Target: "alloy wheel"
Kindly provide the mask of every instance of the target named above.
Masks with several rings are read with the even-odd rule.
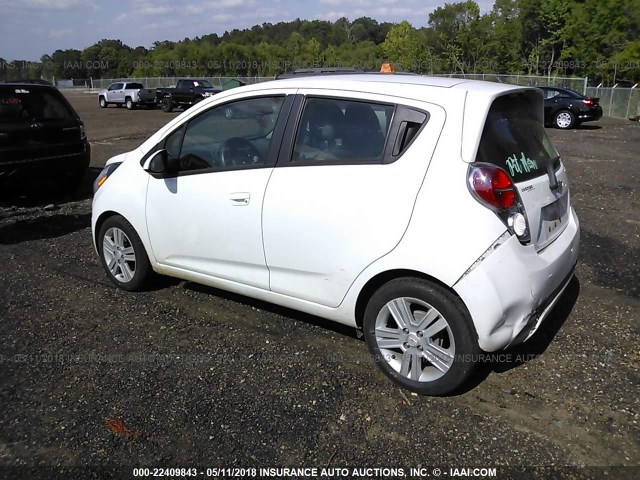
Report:
[[[444,376],[453,365],[455,357],[455,341],[450,325],[441,313],[428,303],[415,298],[402,297],[391,300],[378,313],[375,324],[375,338],[381,354],[391,368],[407,379],[420,382],[431,382]]]
[[[111,227],[105,233],[103,240],[103,254],[107,268],[113,277],[120,282],[125,283],[131,282],[135,276],[136,268],[136,257],[134,248],[129,238],[124,231],[116,227]]]

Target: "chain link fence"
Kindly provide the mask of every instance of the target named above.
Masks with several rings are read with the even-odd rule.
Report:
[[[587,96],[600,98],[599,102],[603,109],[603,115],[616,118],[633,118],[638,119],[640,116],[640,88],[607,88],[587,87]]]
[[[148,77],[126,78],[100,79],[91,79],[91,89],[96,90],[107,89],[112,83],[125,81],[142,83],[147,88],[165,88],[174,87],[179,79],[190,77]],[[209,81],[213,87],[222,89],[227,82],[234,81],[238,81],[244,84],[253,84],[273,80],[275,77],[196,77],[202,79]]]

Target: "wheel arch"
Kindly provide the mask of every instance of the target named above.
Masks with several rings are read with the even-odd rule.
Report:
[[[98,218],[95,223],[94,232],[94,246],[97,252],[98,246],[98,236],[101,228],[105,221],[109,218],[115,216],[121,216],[124,218],[121,214],[115,211],[108,210],[102,213]]]
[[[356,301],[354,314],[358,331],[362,331],[365,310],[368,302],[376,291],[382,286],[387,283],[398,278],[416,278],[425,280],[435,284],[444,289],[452,295],[458,298],[468,314],[468,309],[458,294],[450,287],[436,278],[432,276],[419,271],[408,269],[394,269],[378,273],[366,282],[359,293]]]
[[[148,258],[154,270],[156,265],[155,257],[147,236],[146,226],[139,221],[137,222],[133,221],[125,215],[118,211],[114,210],[104,210],[98,217],[95,222],[95,225],[93,229],[93,243],[97,253],[98,250],[99,233],[104,223],[110,218],[117,216],[121,217],[130,224],[140,238]],[[142,228],[146,229],[141,231]]]

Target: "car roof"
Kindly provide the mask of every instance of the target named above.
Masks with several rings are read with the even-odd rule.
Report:
[[[542,90],[553,90],[568,93],[582,97],[583,95],[579,92],[570,88],[566,87],[548,86],[540,86],[536,88],[538,88]]]
[[[447,91],[453,92],[454,90],[475,91],[482,95],[494,96],[510,90],[525,89],[531,89],[531,87],[522,87],[505,84],[456,78],[402,74],[366,73],[356,73],[354,74],[336,74],[290,77],[241,87],[244,91],[282,88],[303,89],[319,89],[351,91],[420,99],[425,98],[425,93],[430,92],[437,96]]]
[[[294,77],[284,78],[277,81],[283,84],[292,84],[302,88],[309,87],[329,88],[343,85],[347,82],[352,83],[369,84],[370,88],[374,89],[376,84],[397,84],[420,85],[436,87],[447,88],[466,82],[464,79],[441,77],[432,77],[416,75],[390,74],[372,73],[342,73],[338,74],[331,74],[306,76],[302,75]]]
[[[35,86],[36,87],[53,88],[57,88],[46,80],[17,80],[15,81],[6,81],[0,82],[0,86],[23,87],[27,87],[31,88]]]

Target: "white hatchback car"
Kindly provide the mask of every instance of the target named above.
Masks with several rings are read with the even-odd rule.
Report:
[[[567,172],[543,127],[543,98],[538,89],[452,79],[404,75],[358,74],[286,79],[229,90],[196,105],[167,124],[134,151],[111,158],[96,181],[92,220],[95,247],[110,279],[125,290],[142,289],[154,272],[208,285],[296,309],[361,329],[376,363],[395,382],[418,393],[441,396],[458,388],[469,376],[484,351],[492,352],[528,339],[536,331],[574,274],[579,248],[579,223],[570,203]],[[230,107],[245,114],[230,118],[224,112]]]

